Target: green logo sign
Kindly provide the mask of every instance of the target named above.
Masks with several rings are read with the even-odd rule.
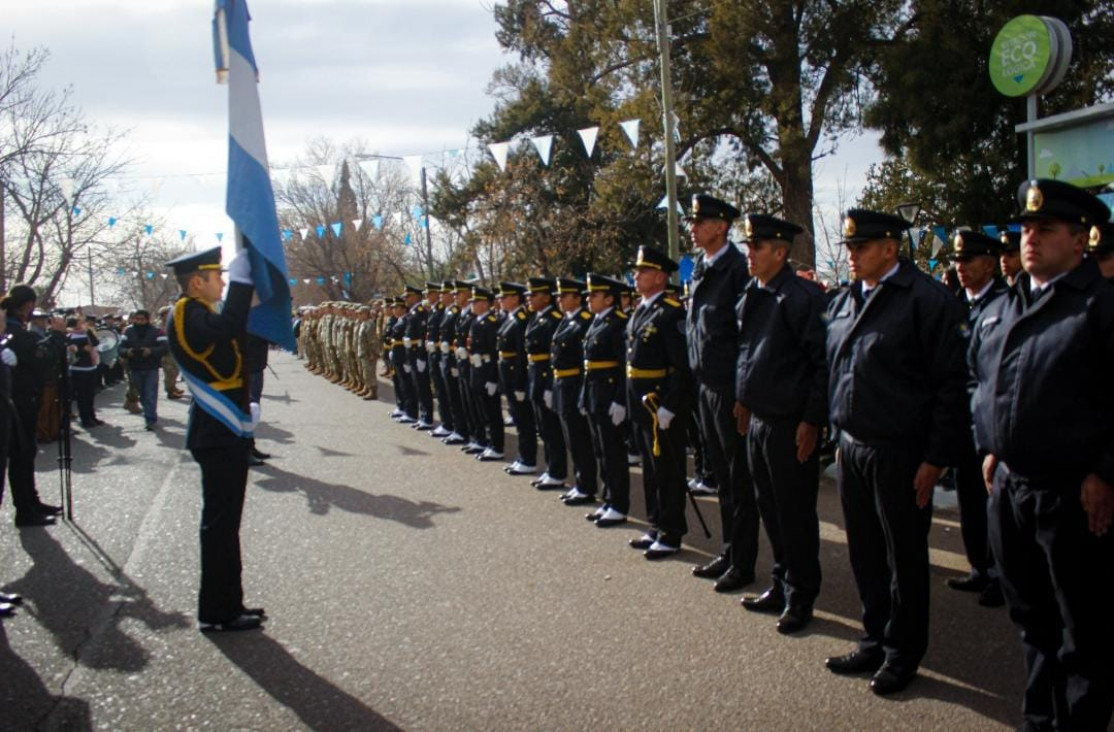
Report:
[[[1022,15],[1011,20],[999,32],[992,46],[989,64],[989,71],[993,85],[1002,94],[1011,97],[1024,96],[1034,91],[1044,79],[1052,62],[1053,42],[1050,29],[1041,17],[1031,15]]]

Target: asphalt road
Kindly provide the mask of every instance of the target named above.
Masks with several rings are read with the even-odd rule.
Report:
[[[380,402],[366,402],[306,371],[291,355],[277,355],[267,379],[259,446],[276,457],[251,474],[242,532],[248,605],[264,605],[272,618],[261,632],[203,635],[195,627],[200,472],[183,449],[186,405],[161,399],[159,431],[144,432],[142,418],[121,410],[122,386],[99,395],[99,412],[111,424],[74,437],[74,522],[45,529],[14,529],[9,500],[0,512],[0,587],[27,597],[17,617],[0,620],[0,729],[224,730],[671,729],[925,729],[1003,729],[1018,725],[1023,672],[1018,640],[1004,610],[983,610],[971,597],[945,589],[943,579],[965,572],[956,511],[941,499],[932,533],[933,599],[930,649],[917,682],[893,699],[876,698],[863,678],[836,677],[823,667],[823,658],[851,650],[860,628],[837,498],[830,480],[821,489],[823,588],[813,625],[799,637],[781,637],[769,616],[752,615],[689,574],[690,566],[712,555],[717,539],[705,540],[691,514],[687,548],[675,559],[652,564],[626,545],[641,523],[600,531],[549,494],[388,419],[390,389],[383,386]],[[43,445],[38,478],[43,498],[57,497],[56,445]],[[704,515],[718,536],[715,499],[700,499]],[[769,571],[769,554],[764,539],[759,572]],[[632,492],[642,494],[636,469]]]

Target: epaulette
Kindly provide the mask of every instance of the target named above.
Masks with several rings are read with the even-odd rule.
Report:
[[[629,317],[626,312],[621,310],[617,309],[613,311],[619,319],[626,319]]]
[[[525,311],[521,310],[520,309],[517,313],[517,319],[521,321],[526,319],[526,315]]]
[[[681,308],[682,306],[680,302],[676,300],[671,298],[666,297],[661,300],[665,303],[675,308]]]
[[[490,313],[486,318],[489,322],[494,323],[498,321],[497,317],[494,313]]]
[[[424,312],[425,310],[424,304],[420,303],[419,303],[416,308],[418,312]]]
[[[564,316],[556,309],[554,309],[550,311],[551,313],[551,317],[556,320],[561,320]]]
[[[583,320],[589,320],[593,318],[593,316],[591,312],[587,310],[582,310],[579,317]]]

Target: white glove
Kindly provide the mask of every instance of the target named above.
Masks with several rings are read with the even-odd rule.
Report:
[[[446,355],[450,353],[451,349],[449,342],[444,342],[440,344],[440,349],[442,353]]]
[[[664,430],[668,429],[675,416],[671,411],[662,406],[659,406],[657,413],[658,422],[660,429]]]
[[[524,402],[526,395],[526,393],[522,391],[515,391],[514,394],[515,400],[519,402]]]
[[[2,351],[0,351],[0,360],[6,365],[13,368],[18,365],[18,356],[11,350],[6,348]]]
[[[478,368],[482,366],[483,362],[482,355],[478,354],[473,354],[471,357],[471,362],[473,366]]]
[[[412,368],[410,364],[404,364],[403,367],[404,373],[408,374],[412,372]]]
[[[436,349],[435,343],[431,341],[427,341],[425,346],[427,353],[433,353]]]
[[[626,419],[626,408],[614,402],[609,407],[608,413],[614,426],[620,425]]]
[[[468,353],[466,348],[462,347],[458,347],[455,352],[457,359],[462,361],[468,359]]]
[[[582,407],[579,407],[578,412],[583,416],[588,416],[588,412],[586,408]]]
[[[245,248],[239,250],[233,258],[228,268],[228,279],[232,282],[251,285],[253,283],[251,273],[251,265],[247,249]]]
[[[418,373],[424,373],[426,369],[426,361],[422,360],[417,360],[416,365]]]
[[[459,369],[457,368],[450,368],[450,373],[452,377],[459,377]]]
[[[251,429],[254,429],[259,424],[261,417],[261,405],[257,402],[251,402],[249,405],[249,409],[251,421]]]
[[[485,385],[486,390],[489,397],[493,397],[496,393],[498,388],[497,384],[493,382],[487,382]]]
[[[550,389],[543,392],[543,402],[547,408],[552,409],[553,397],[553,393]]]
[[[408,337],[405,337],[402,339],[404,347],[408,348],[411,347],[412,343],[412,339]]]

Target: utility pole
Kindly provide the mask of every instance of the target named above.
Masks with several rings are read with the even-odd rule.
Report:
[[[93,255],[91,246],[87,247],[88,261],[88,270],[90,299],[90,306],[95,305],[94,279],[93,260]]]
[[[668,252],[669,257],[675,260],[679,259],[679,225],[677,211],[677,199],[674,113],[671,76],[671,59],[670,30],[667,14],[667,0],[654,0],[655,15],[660,59],[665,157],[665,175],[666,185]]]
[[[6,261],[5,228],[5,187],[0,183],[0,292],[8,292],[7,282]]]
[[[425,227],[425,233],[427,252],[427,263],[429,276],[432,280],[433,274],[433,260],[431,230],[429,214],[427,179],[426,169],[423,164],[420,170],[420,178],[422,202],[422,211],[423,219],[419,222]]]

